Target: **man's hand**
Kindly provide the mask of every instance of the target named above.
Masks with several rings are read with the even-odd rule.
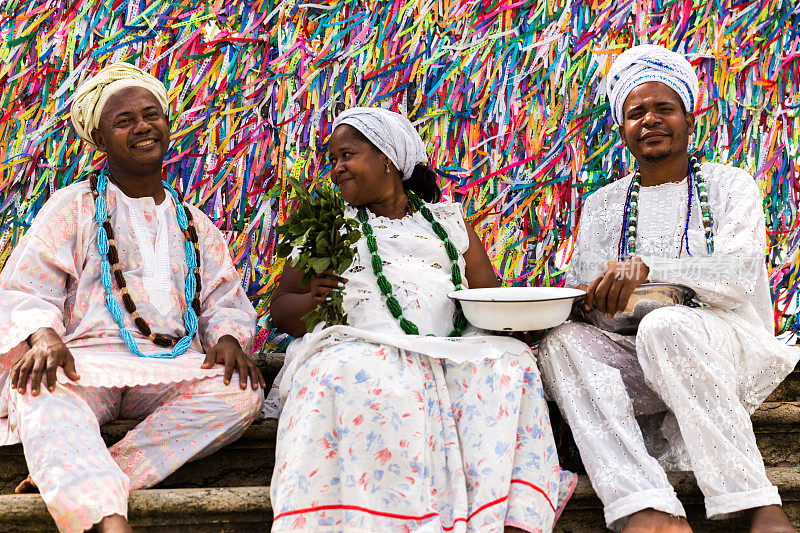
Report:
[[[640,285],[647,282],[647,278],[649,274],[649,267],[637,256],[629,260],[620,262],[614,261],[608,261],[603,274],[591,282],[587,289],[587,293],[584,300],[584,306],[587,311],[593,307],[601,312],[612,316],[625,309],[634,290]]]
[[[260,371],[243,351],[238,341],[230,335],[225,335],[219,339],[217,344],[208,349],[205,359],[201,367],[207,369],[212,367],[216,364],[224,364],[225,368],[224,375],[224,384],[229,385],[234,371],[238,369],[240,389],[246,389],[248,376],[250,377],[252,389],[256,391],[259,387],[266,388],[266,383]]]
[[[11,387],[16,388],[20,394],[24,394],[27,389],[28,380],[31,379],[32,394],[36,397],[39,393],[42,380],[46,375],[46,387],[51,392],[55,390],[57,368],[62,367],[70,380],[77,381],[80,377],[75,370],[74,358],[56,332],[51,328],[40,328],[27,339],[31,348],[14,362],[11,369]]]

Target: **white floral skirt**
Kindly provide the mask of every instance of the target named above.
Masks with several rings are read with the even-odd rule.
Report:
[[[460,531],[501,532],[506,524],[533,532],[549,532],[575,485],[576,476],[560,469],[541,382],[532,354],[508,355],[474,364],[456,363],[390,347],[353,340],[325,348],[305,361],[295,372],[279,425],[276,463],[270,492],[275,517],[272,531]]]

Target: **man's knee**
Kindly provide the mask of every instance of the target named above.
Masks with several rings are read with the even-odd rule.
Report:
[[[638,359],[646,378],[650,381],[656,381],[665,375],[660,369],[666,364],[671,368],[670,374],[678,376],[684,369],[691,372],[691,366],[679,364],[680,356],[688,343],[703,343],[708,341],[704,332],[701,321],[695,314],[694,310],[680,306],[670,306],[657,309],[647,314],[640,322],[636,338],[636,350]]]
[[[239,388],[238,383],[232,380],[230,385],[227,386],[226,402],[233,407],[243,421],[248,424],[256,418],[262,409],[264,400],[264,392],[260,388],[253,390],[248,381],[248,386],[244,389]]]
[[[696,317],[693,317],[693,311],[687,307],[679,306],[666,306],[654,310],[644,316],[640,322],[637,333],[637,340],[649,341],[654,338],[667,338],[674,335],[692,334],[698,330],[698,321]]]
[[[579,322],[566,322],[549,331],[542,340],[540,344],[538,359],[541,365],[543,373],[548,371],[544,369],[554,364],[583,365],[587,359],[593,359],[591,350],[585,349],[597,344],[599,333],[589,325]]]
[[[566,322],[550,330],[542,339],[540,345],[540,357],[547,358],[562,355],[564,346],[580,342],[579,338],[582,334],[587,329],[587,325],[579,322]]]
[[[253,390],[249,378],[245,389],[240,388],[238,375],[234,374],[227,386],[224,382],[222,375],[203,379],[190,384],[177,391],[180,396],[194,398],[194,402],[198,408],[203,408],[204,401],[203,397],[210,401],[223,402],[236,412],[238,418],[249,423],[255,419],[263,406],[264,394],[262,389]]]

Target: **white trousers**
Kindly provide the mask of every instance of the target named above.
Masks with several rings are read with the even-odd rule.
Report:
[[[642,320],[635,338],[611,335],[583,323],[567,323],[551,331],[540,344],[539,361],[545,386],[569,424],[591,482],[603,504],[608,528],[620,530],[632,513],[650,508],[685,517],[685,511],[668,481],[662,464],[648,452],[649,436],[643,433],[636,417],[669,411],[660,427],[660,438],[667,441],[669,448],[661,463],[679,462],[680,456],[685,456],[704,495],[707,515],[712,518],[754,507],[780,503],[778,491],[767,478],[748,412],[736,394],[739,387],[737,369],[743,352],[737,338],[728,324],[713,312],[683,307],[668,307],[653,311]],[[759,387],[773,389],[778,385],[769,373],[757,377]]]
[[[222,375],[191,382],[161,384],[124,388],[98,388],[58,383],[52,393],[43,387],[38,397],[9,390],[9,418],[21,438],[29,471],[60,531],[81,532],[90,528],[104,517],[116,514],[127,516],[128,490],[155,485],[188,461],[210,454],[241,435],[260,410],[263,398],[262,391],[241,390],[235,377],[229,386],[224,385]],[[106,448],[98,426],[119,417],[145,418],[112,448]]]

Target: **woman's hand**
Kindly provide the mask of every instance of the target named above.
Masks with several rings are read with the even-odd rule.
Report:
[[[333,274],[332,270],[327,270],[317,275],[313,275],[308,285],[303,285],[302,280],[305,273],[287,263],[282,273],[275,293],[270,303],[270,312],[273,322],[278,329],[295,337],[302,337],[306,332],[306,325],[302,318],[314,310],[318,305],[324,303],[333,290],[341,290],[348,279]]]
[[[265,389],[266,383],[259,369],[243,351],[238,341],[230,335],[225,335],[213,346],[207,350],[206,357],[201,367],[207,369],[212,367],[216,364],[224,364],[224,385],[229,385],[234,371],[239,370],[239,385],[242,390],[246,389],[248,376],[253,390],[257,390],[259,386]]]
[[[42,380],[46,378],[45,385],[50,392],[54,391],[56,383],[56,375],[58,367],[62,367],[69,379],[76,381],[80,379],[75,368],[74,359],[72,355],[56,332],[51,328],[40,328],[27,339],[31,348],[14,362],[11,369],[11,387],[16,388],[20,394],[25,394],[30,377],[32,393],[35,397],[39,394]]]
[[[347,279],[334,274],[330,269],[319,274],[315,274],[309,283],[309,289],[315,305],[323,304],[329,297],[329,292],[336,290],[342,290],[345,286]]]

